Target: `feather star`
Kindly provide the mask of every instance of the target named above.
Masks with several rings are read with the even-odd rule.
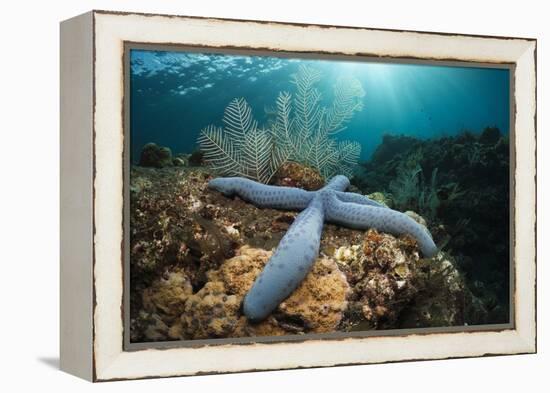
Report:
[[[252,287],[246,295],[243,304],[243,312],[248,319],[261,320],[268,316],[278,305],[296,289],[307,274],[317,257],[319,251],[322,228],[325,221],[350,228],[361,229],[374,228],[381,231],[399,235],[407,233],[416,239],[424,256],[430,258],[438,251],[428,230],[405,214],[391,209],[362,195],[345,191],[350,184],[348,177],[339,175],[332,178],[326,186],[317,191],[307,191],[297,188],[265,185],[248,179],[239,177],[217,178],[210,181],[208,186],[228,196],[235,195],[261,208],[270,208],[301,211],[280,242],[264,269],[256,279]]]

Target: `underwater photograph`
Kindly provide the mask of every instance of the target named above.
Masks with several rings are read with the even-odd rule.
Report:
[[[383,331],[400,329],[455,328],[511,323],[510,177],[511,69],[506,66],[443,62],[397,61],[352,57],[308,57],[286,53],[216,52],[211,49],[137,48],[127,48],[126,118],[128,197],[126,213],[128,335],[130,343]]]

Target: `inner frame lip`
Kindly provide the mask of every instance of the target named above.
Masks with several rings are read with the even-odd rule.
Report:
[[[466,60],[413,57],[399,57],[361,53],[351,55],[337,52],[309,51],[291,51],[279,49],[254,47],[194,45],[175,43],[154,43],[130,41],[123,41],[122,69],[123,87],[123,208],[122,255],[123,289],[121,310],[123,323],[123,351],[131,352],[148,349],[199,348],[212,346],[293,343],[300,343],[312,341],[335,341],[362,338],[377,338],[417,336],[439,334],[485,332],[498,332],[515,329],[515,240],[515,187],[514,176],[516,167],[515,146],[515,119],[516,111],[515,88],[515,76],[516,64],[512,62],[482,62]],[[229,55],[256,56],[316,60],[403,64],[505,69],[509,71],[509,109],[510,114],[509,145],[509,203],[510,207],[509,218],[510,241],[509,248],[509,323],[437,327],[342,332],[314,333],[277,336],[265,336],[141,342],[130,342],[130,194],[129,190],[131,161],[130,160],[130,115],[131,111],[130,94],[130,54],[132,50],[141,50]]]

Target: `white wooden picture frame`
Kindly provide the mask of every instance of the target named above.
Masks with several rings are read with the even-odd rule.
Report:
[[[306,25],[175,16],[93,11],[62,22],[61,28],[61,369],[91,381],[99,381],[327,366],[530,353],[536,351],[536,39],[493,37],[333,26]],[[130,348],[124,342],[124,248],[123,233],[125,136],[124,97],[124,47],[129,43],[202,47],[226,49],[297,52],[311,55],[369,56],[387,59],[471,62],[509,65],[513,70],[513,131],[510,135],[512,156],[511,160],[513,271],[513,319],[508,326],[491,329],[464,328],[446,331],[399,332],[389,335],[321,337],[303,337],[298,341],[231,343],[183,346]]]

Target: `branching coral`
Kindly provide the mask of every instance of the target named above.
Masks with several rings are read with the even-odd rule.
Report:
[[[357,142],[347,141],[336,141],[331,136],[343,131],[355,113],[363,109],[362,100],[365,94],[361,84],[356,78],[339,78],[334,87],[334,99],[331,107],[321,106],[321,94],[316,87],[321,78],[321,72],[306,66],[301,66],[297,74],[293,75],[293,82],[297,88],[294,97],[288,92],[281,92],[277,98],[276,107],[276,121],[272,123],[271,130],[277,145],[287,152],[289,159],[302,163],[317,169],[325,178],[329,178],[339,173],[349,176],[353,175],[353,169],[360,155],[361,147]]]
[[[422,171],[421,167],[417,165],[410,167],[401,164],[397,169],[397,177],[389,183],[389,188],[393,197],[393,201],[399,208],[403,209],[403,208],[407,209],[413,204],[414,204],[419,193],[420,186],[419,182],[420,174]]]
[[[225,125],[223,128],[210,125],[201,131],[198,141],[204,153],[204,160],[208,162],[216,172],[230,176],[240,176],[257,180],[263,183],[268,183],[277,170],[287,160],[287,155],[273,143],[273,139],[270,133],[266,130],[258,127],[257,121],[253,119],[250,106],[243,98],[236,98],[230,102],[225,111],[223,120]]]
[[[433,168],[429,182],[425,179],[423,170],[420,164],[423,154],[420,148],[397,167],[397,176],[394,180],[390,182],[389,188],[393,196],[393,200],[397,207],[403,210],[407,210],[412,209],[431,219],[435,217],[441,202],[438,196],[438,181],[437,183],[438,168]],[[455,191],[458,192],[458,184],[455,184]]]
[[[276,107],[270,111],[274,116],[266,128],[259,127],[257,121],[253,119],[250,107],[243,98],[234,98],[224,112],[224,128],[211,125],[201,131],[198,141],[204,153],[204,158],[220,175],[244,177],[268,184],[276,172],[286,161],[295,161],[316,169],[327,179],[339,173],[351,176],[360,154],[361,147],[357,142],[347,141],[336,141],[332,136],[344,130],[354,114],[362,109],[363,88],[358,80],[351,78],[339,78],[335,85],[332,106],[322,106],[322,96],[317,87],[322,75],[318,70],[302,65],[291,80],[296,87],[294,97],[290,92],[282,91],[276,99]]]

